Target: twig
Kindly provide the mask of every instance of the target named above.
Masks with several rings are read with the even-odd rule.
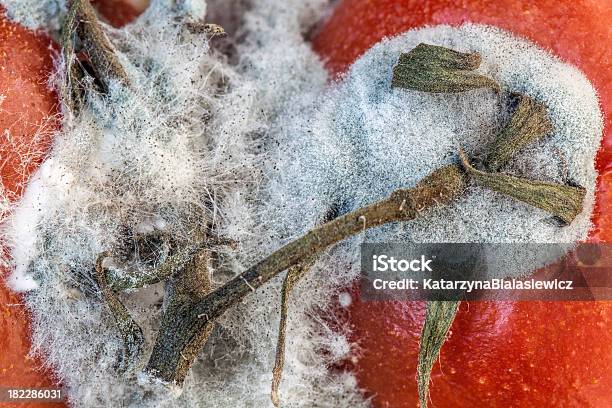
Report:
[[[273,375],[271,393],[271,397],[272,401],[275,406],[280,406],[279,388],[281,381],[284,366],[286,331],[289,301],[289,296],[295,285],[310,269],[314,261],[313,259],[309,259],[304,265],[300,264],[292,266],[287,272],[281,291],[280,317],[279,328],[275,361],[275,365],[273,369]]]
[[[211,254],[209,249],[203,249],[185,266],[183,271],[177,273],[167,286],[168,302],[160,330],[160,336],[173,338],[177,335],[176,330],[176,320],[187,315],[193,316],[191,312],[201,302],[205,299],[212,289],[209,273],[208,264]],[[173,382],[178,385],[182,384],[193,362],[206,342],[215,325],[215,321],[210,319],[204,314],[195,315],[195,319],[204,322],[197,331],[192,332],[188,337],[183,337],[183,347],[178,351],[173,369]],[[146,371],[155,376],[158,374],[156,367],[151,367],[151,361]]]
[[[175,313],[165,330],[160,333],[147,366],[146,371],[163,381],[180,385],[188,368],[187,363],[181,356],[181,352],[190,346],[193,340],[209,329],[210,325],[233,305],[252,292],[250,287],[257,288],[279,273],[294,265],[301,263],[336,243],[362,231],[364,225],[363,218],[367,221],[367,229],[392,222],[409,220],[418,216],[421,211],[434,206],[448,203],[460,196],[468,183],[465,175],[458,166],[449,165],[436,170],[411,189],[401,189],[394,192],[386,199],[359,209],[318,227],[301,237],[289,243],[223,286],[204,297],[201,301],[189,308],[183,308]]]
[[[127,309],[121,302],[115,292],[110,289],[108,285],[105,272],[102,266],[104,259],[110,256],[110,252],[104,252],[98,256],[95,269],[95,277],[102,295],[113,317],[122,336],[124,344],[123,355],[120,362],[120,370],[126,370],[131,367],[140,355],[144,344],[144,336],[142,330],[134,320]]]

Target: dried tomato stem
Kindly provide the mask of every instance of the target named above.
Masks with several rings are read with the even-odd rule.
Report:
[[[178,310],[172,317],[165,329],[160,332],[146,370],[152,375],[165,382],[178,385],[182,384],[187,363],[182,356],[183,351],[217,319],[240,300],[278,274],[294,265],[302,263],[340,241],[367,229],[389,223],[413,219],[429,208],[451,202],[463,193],[467,182],[465,175],[458,166],[450,165],[436,170],[411,189],[400,189],[391,194],[388,198],[354,211],[315,228],[303,236],[287,244],[207,296],[191,307]]]
[[[168,300],[160,330],[160,338],[177,338],[183,334],[177,331],[177,320],[182,320],[186,315],[202,321],[203,324],[198,326],[198,330],[191,331],[188,336],[181,337],[181,348],[173,361],[171,382],[181,387],[193,362],[205,344],[215,325],[215,319],[208,319],[206,315],[192,315],[192,311],[202,302],[206,300],[212,289],[208,265],[211,255],[210,250],[206,249],[201,251],[186,265],[184,269],[175,275],[167,284],[167,294]],[[158,370],[167,368],[167,364],[152,365],[151,361],[157,361],[152,357],[146,370],[151,374],[157,377],[160,373]],[[156,345],[157,355],[166,356],[166,352],[158,350],[159,341]]]
[[[127,309],[119,299],[115,292],[110,289],[108,285],[105,272],[102,266],[104,259],[110,256],[110,252],[104,252],[98,256],[95,269],[95,278],[103,298],[111,313],[122,336],[124,344],[123,355],[119,363],[119,367],[121,371],[126,370],[133,365],[141,354],[144,344],[144,335],[141,329],[132,317]]]
[[[466,174],[459,165],[448,165],[433,172],[413,188],[397,190],[386,199],[362,208],[315,228],[305,235],[286,245],[226,284],[208,295],[190,309],[174,315],[175,319],[169,322],[172,325],[161,332],[154,347],[147,369],[151,373],[163,381],[181,385],[186,368],[181,352],[198,333],[208,330],[211,324],[237,302],[276,275],[296,265],[303,264],[330,246],[363,230],[392,222],[405,221],[418,217],[422,211],[434,206],[446,204],[461,196],[467,184]],[[434,304],[427,330],[431,333],[421,341],[421,347],[426,356],[433,355],[434,361],[441,345],[448,328],[439,333],[443,325],[452,323],[452,315],[449,322],[435,323],[438,312]],[[515,183],[499,190],[504,193],[534,205],[538,204],[527,195],[523,194],[520,183]],[[569,213],[560,212],[557,204],[539,207],[570,221]],[[423,365],[419,373],[419,384],[428,383],[431,366]],[[473,177],[475,169],[466,167],[465,156],[463,156],[465,172]],[[275,387],[279,386],[280,376],[278,368],[275,372]],[[541,182],[531,181],[532,185],[540,186]],[[273,389],[273,400],[278,398]],[[430,361],[429,357],[423,357],[423,361]],[[570,186],[560,186],[563,191]],[[577,208],[582,204],[576,201]],[[511,136],[504,140],[512,140]],[[420,392],[425,395],[427,390]]]

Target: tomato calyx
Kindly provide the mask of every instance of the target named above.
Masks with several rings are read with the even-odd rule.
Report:
[[[505,175],[497,172],[524,147],[547,135],[552,129],[552,124],[547,115],[545,106],[524,95],[518,95],[519,102],[507,125],[500,133],[486,155],[488,167],[492,172],[488,173],[475,169],[462,149],[459,153],[463,169],[468,176],[479,185],[507,195],[550,212],[569,225],[582,210],[582,206],[586,192],[584,188],[544,182]],[[455,93],[488,86],[497,92],[501,91],[500,85],[488,77],[471,72],[480,66],[480,55],[460,53],[450,49],[421,43],[407,54],[402,54],[393,71],[392,86],[414,91],[421,91],[437,93]],[[432,369],[458,311],[459,301],[453,300],[433,300],[428,302],[420,340],[417,373],[418,390],[421,407],[426,408]]]

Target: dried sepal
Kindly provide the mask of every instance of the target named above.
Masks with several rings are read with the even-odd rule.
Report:
[[[447,334],[455,318],[460,301],[443,301],[435,300],[427,302],[425,318],[421,336],[418,361],[417,374],[417,378],[420,407],[426,408],[429,394],[429,386],[432,368],[439,355],[440,350],[446,339]]]
[[[492,79],[473,71],[479,67],[481,60],[480,55],[476,53],[463,53],[444,47],[421,43],[407,53],[402,53],[397,64],[393,69],[392,87],[395,87],[434,93],[456,93],[484,87],[499,90],[499,85]]]
[[[110,252],[104,252],[98,256],[95,267],[95,278],[102,296],[114,319],[123,340],[124,345],[123,354],[119,363],[119,370],[124,371],[133,366],[141,354],[144,344],[144,335],[142,330],[132,317],[127,309],[119,299],[116,293],[109,288],[105,271],[102,266],[103,260],[110,256]]]
[[[74,44],[72,33],[76,33],[76,35],[80,41],[80,45],[87,54],[95,71],[96,77],[100,82],[106,91],[112,81],[118,81],[125,86],[130,86],[130,81],[127,72],[119,60],[113,47],[103,31],[95,11],[89,1],[85,0],[71,0],[67,19],[64,23],[63,32],[63,47],[65,47],[70,43],[68,50],[72,51]]]
[[[297,283],[310,269],[317,258],[313,257],[304,261],[289,268],[282,285],[281,293],[279,331],[278,335],[276,351],[271,390],[271,400],[276,407],[280,406],[280,401],[279,390],[284,366],[285,352],[286,329],[290,294]],[[339,213],[339,209],[337,205],[331,205],[323,218],[322,222],[328,222],[338,217]]]
[[[508,123],[503,129],[489,148],[489,152],[484,162],[485,168],[492,172],[498,172],[519,150],[552,132],[553,126],[547,113],[546,107],[541,103],[536,101],[530,97],[522,94],[515,95],[518,100],[517,106]]]
[[[528,179],[501,173],[488,173],[474,168],[470,163],[465,152],[461,149],[460,156],[464,169],[478,185],[509,196],[541,209],[550,213],[565,224],[570,224],[582,211],[586,190],[581,187]]]

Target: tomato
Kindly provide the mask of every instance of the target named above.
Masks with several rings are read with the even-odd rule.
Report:
[[[466,302],[462,305],[432,374],[430,405],[437,408],[482,406],[491,407],[597,407],[612,406],[612,333],[609,328],[612,317],[612,302],[509,302]],[[608,52],[612,31],[612,2],[593,0],[486,1],[482,0],[345,0],[340,2],[329,19],[321,27],[313,40],[314,49],[326,60],[327,68],[334,74],[342,73],[353,61],[381,39],[421,26],[470,22],[494,25],[527,38],[581,69],[598,90],[605,119],[604,139],[597,164],[600,175],[597,207],[593,216],[595,227],[591,235],[594,241],[612,242],[612,87],[612,66]],[[416,372],[419,339],[424,317],[424,304],[420,302],[361,302],[357,287],[347,289],[353,300],[348,307],[335,306],[339,316],[351,329],[348,337],[358,345],[358,356],[346,365],[355,372],[359,384],[377,407],[413,407],[418,406]]]
[[[115,27],[121,27],[131,22],[143,12],[149,4],[149,0],[93,0],[92,2],[99,12],[109,23]]]
[[[57,127],[57,95],[46,85],[53,66],[51,57],[53,46],[51,40],[44,36],[36,34],[8,21],[4,16],[4,11],[0,8],[0,187],[4,196],[13,201],[19,198],[29,178],[41,162],[50,145],[50,132]],[[27,357],[30,350],[29,329],[26,311],[19,296],[11,293],[0,280],[0,387],[51,387],[56,386],[50,372],[41,369],[41,361]],[[49,404],[25,403],[14,406],[27,407],[43,406],[47,407],[64,406],[61,404]],[[6,275],[8,271],[0,269],[0,278]],[[0,402],[1,407],[9,404]]]

